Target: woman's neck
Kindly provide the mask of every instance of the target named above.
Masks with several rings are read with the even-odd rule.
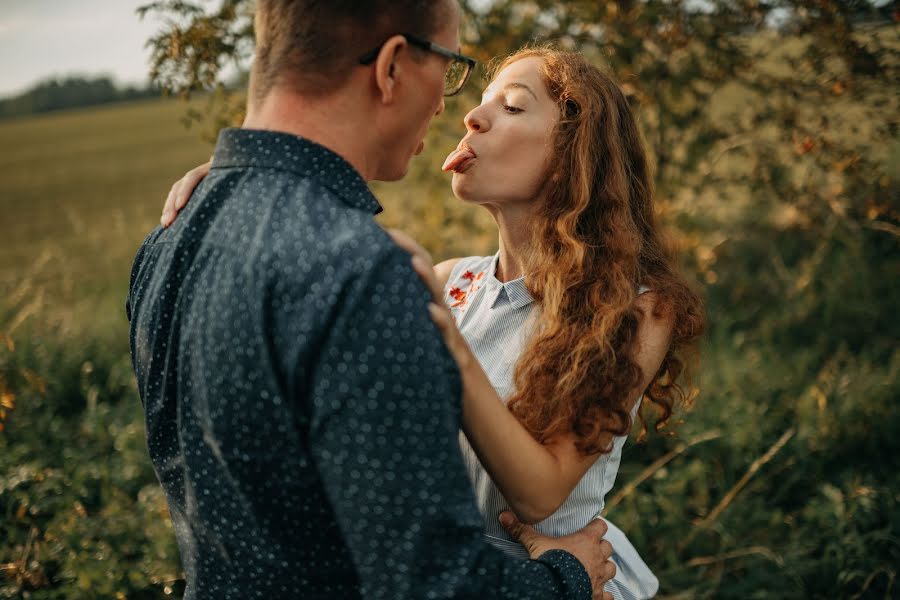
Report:
[[[527,257],[532,245],[530,224],[533,218],[533,205],[525,207],[507,207],[491,211],[497,223],[499,231],[499,258],[496,269],[495,276],[500,282],[508,282],[519,278],[527,274]]]

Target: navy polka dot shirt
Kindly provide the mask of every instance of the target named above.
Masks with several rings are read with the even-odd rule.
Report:
[[[187,581],[185,598],[330,598],[591,598],[588,574],[572,555],[556,549],[533,561],[511,558],[482,541],[483,526],[457,444],[461,413],[459,374],[427,312],[428,293],[411,268],[409,256],[397,247],[371,217],[381,208],[358,173],[341,157],[314,143],[283,133],[232,129],[221,132],[211,170],[171,228],[154,230],[140,247],[133,266],[127,306],[133,362],[145,414],[149,452],[168,501]]]

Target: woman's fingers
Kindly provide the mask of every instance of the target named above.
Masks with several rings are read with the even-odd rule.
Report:
[[[185,182],[191,175],[192,171],[189,171],[172,186],[166,201],[161,219],[161,223],[164,227],[168,227],[174,221],[179,209],[177,207],[179,203],[179,199],[183,194]]]
[[[428,288],[434,301],[439,303],[443,303],[443,291],[434,274],[434,269],[432,260],[430,254],[412,238],[406,234],[396,229],[389,229],[387,232],[397,244],[400,247],[412,255],[412,266]]]
[[[175,200],[175,208],[176,212],[180,211],[187,203],[194,189],[199,185],[200,181],[208,175],[211,165],[211,160],[187,172],[189,173],[182,180],[180,193]]]
[[[412,256],[412,265],[414,270],[425,283],[431,293],[433,301],[440,303],[443,301],[443,291],[434,274],[433,266],[419,255]]]
[[[387,232],[398,245],[412,255],[423,255],[430,260],[430,257],[426,251],[411,237],[402,231],[395,229],[388,229]]]
[[[442,303],[431,302],[428,307],[432,319],[442,336],[450,354],[461,370],[469,369],[477,361],[466,341],[458,330],[456,323],[449,309]]]
[[[433,321],[440,331],[446,338],[448,335],[458,331],[452,316],[445,306],[431,302],[428,307],[431,317]]]
[[[204,177],[208,175],[211,165],[211,160],[190,170],[179,180],[173,185],[166,200],[160,222],[164,227],[168,227],[175,219],[178,213],[187,203],[193,191]]]
[[[499,517],[500,523],[511,537],[524,546],[532,558],[536,558],[540,553],[540,547],[539,542],[545,537],[540,534],[531,526],[522,522],[510,511],[503,511]]]
[[[387,232],[398,245],[409,253],[414,256],[420,256],[428,265],[433,264],[430,254],[410,236],[403,232],[396,229],[388,229]]]
[[[174,216],[175,199],[179,182],[177,182],[171,187],[166,199],[160,220],[160,224],[164,227],[168,227],[171,223]]]
[[[428,308],[433,321],[441,333],[446,345],[452,356],[460,367],[468,363],[470,352],[467,345],[456,327],[455,321],[443,301],[443,290],[436,277],[430,255],[417,243],[409,236],[397,230],[391,229],[386,231],[398,245],[412,255],[411,262],[413,269],[426,285],[432,297],[432,301]]]

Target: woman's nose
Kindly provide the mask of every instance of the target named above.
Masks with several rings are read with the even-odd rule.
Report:
[[[489,123],[481,111],[481,107],[479,106],[470,111],[464,118],[464,124],[469,131],[480,132],[486,131],[489,127]]]

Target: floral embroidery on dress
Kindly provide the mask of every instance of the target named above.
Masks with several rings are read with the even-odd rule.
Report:
[[[480,285],[476,285],[485,276],[485,270],[476,274],[468,270],[462,274],[461,278],[470,282],[467,291],[455,286],[451,287],[448,292],[449,297],[456,301],[449,307],[464,309],[466,303],[468,298],[480,289]]]
[[[451,305],[451,307],[456,307],[460,305],[465,302],[467,294],[466,292],[457,287],[452,287],[448,293],[453,299],[457,301],[455,304]]]

